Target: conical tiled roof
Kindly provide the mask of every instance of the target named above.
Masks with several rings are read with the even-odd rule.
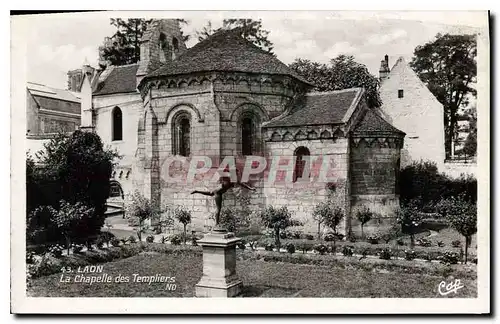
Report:
[[[353,129],[353,134],[381,133],[390,133],[402,135],[405,135],[405,133],[393,126],[378,114],[371,109],[367,109],[366,113]]]
[[[299,80],[304,83],[310,84],[274,56],[264,51],[250,42],[241,37],[237,29],[218,32],[192,47],[174,61],[166,63],[161,67],[147,75],[145,79],[155,77],[179,75],[200,72],[218,71],[221,72],[241,72],[261,74],[287,75]]]

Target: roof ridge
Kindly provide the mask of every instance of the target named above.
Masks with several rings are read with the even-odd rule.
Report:
[[[360,87],[352,87],[354,88],[350,88],[338,90],[324,91],[325,92],[317,91],[313,91],[306,94],[306,96],[317,96],[324,95],[341,93],[346,92],[356,91],[360,91],[364,88]]]
[[[139,61],[135,63],[133,63],[122,65],[110,65],[110,67],[118,68],[127,67],[135,65],[139,65]]]

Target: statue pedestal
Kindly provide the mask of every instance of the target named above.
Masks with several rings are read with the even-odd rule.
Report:
[[[203,273],[202,277],[195,288],[196,297],[233,297],[237,295],[241,292],[242,285],[242,281],[238,279],[236,272],[236,245],[242,240],[235,237],[233,233],[219,232],[215,231],[206,235],[200,240],[196,242],[203,247]]]

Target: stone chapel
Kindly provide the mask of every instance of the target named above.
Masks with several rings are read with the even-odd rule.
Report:
[[[400,167],[400,154],[405,134],[393,126],[376,111],[366,106],[364,90],[360,88],[318,93],[312,92],[313,86],[274,56],[260,49],[233,30],[219,32],[190,48],[184,44],[177,20],[162,19],[153,21],[141,40],[140,61],[136,64],[109,67],[97,74],[90,66],[84,66],[81,90],[81,128],[98,132],[104,143],[116,149],[123,156],[115,170],[110,201],[126,199],[136,190],[148,198],[172,205],[182,205],[191,211],[193,219],[190,230],[207,231],[213,224],[214,203],[211,198],[189,194],[193,189],[212,190],[218,185],[201,176],[194,184],[168,181],[174,175],[188,172],[182,163],[165,164],[169,157],[181,157],[188,160],[196,156],[210,156],[214,169],[226,157],[264,156],[268,159],[282,156],[291,157],[293,182],[267,183],[264,177],[252,177],[250,183],[256,191],[234,188],[227,193],[223,205],[242,213],[259,210],[268,205],[288,207],[295,219],[301,220],[305,231],[315,232],[317,226],[310,215],[318,202],[329,199],[339,205],[346,214],[339,230],[344,233],[360,231],[354,214],[360,207],[367,206],[378,213],[379,217],[366,231],[375,231],[389,219],[398,205],[398,174]],[[329,182],[296,180],[303,174],[304,156],[329,157],[331,169]]]

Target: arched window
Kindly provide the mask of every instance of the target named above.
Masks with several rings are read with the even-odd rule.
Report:
[[[188,157],[190,154],[190,139],[191,119],[189,113],[183,112],[176,116],[173,120],[173,154]]]
[[[310,156],[310,151],[305,147],[301,146],[296,149],[294,153],[295,159],[295,167],[294,171],[293,180],[295,182],[300,178],[302,178],[303,173],[307,160],[303,158],[305,157],[303,156]]]
[[[173,37],[172,42],[174,51],[177,52],[179,48],[179,43],[177,38]]]
[[[116,181],[111,181],[110,184],[110,189],[109,198],[118,197],[124,198],[124,196],[122,188],[120,184]]]
[[[253,122],[252,118],[247,116],[242,119],[241,126],[242,149],[242,154],[245,155],[252,155],[254,151],[255,129],[254,120]]]
[[[160,62],[164,62],[168,61],[166,59],[168,56],[169,45],[168,42],[166,35],[164,33],[160,33],[159,40],[160,49],[159,53],[160,57]]]
[[[115,107],[112,112],[112,141],[116,141],[124,139],[123,138],[123,132],[122,127],[123,129],[122,120],[122,112],[120,108],[119,107]]]

